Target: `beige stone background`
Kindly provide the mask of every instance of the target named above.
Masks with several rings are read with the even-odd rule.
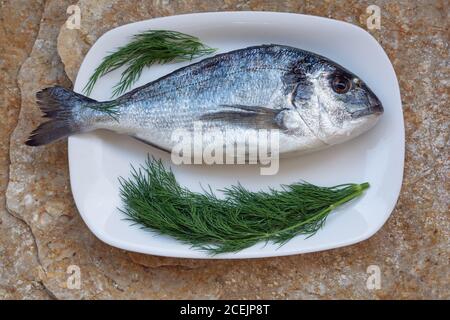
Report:
[[[449,47],[449,1],[336,1],[214,0],[172,1],[82,0],[77,3],[81,9],[81,30],[69,30],[63,25],[68,16],[65,9],[76,0],[1,0],[0,5],[0,93],[0,298],[5,299],[203,298],[210,299],[280,298],[285,299],[319,298],[418,299],[450,299],[449,238]],[[370,31],[385,49],[393,64],[400,82],[406,129],[406,148],[405,173],[401,195],[392,216],[380,231],[367,241],[348,247],[317,253],[257,260],[211,261],[165,258],[129,253],[103,244],[90,233],[75,208],[69,185],[66,141],[41,148],[27,148],[23,143],[31,129],[40,121],[40,114],[34,102],[35,91],[56,84],[71,86],[79,65],[88,49],[103,32],[120,25],[149,18],[192,12],[236,10],[284,11],[324,16],[346,21],[366,28],[366,9],[371,3],[381,7],[381,29]],[[381,290],[367,290],[368,265],[379,265],[381,272]],[[81,273],[81,289],[67,288],[67,268],[71,265],[79,265]]]

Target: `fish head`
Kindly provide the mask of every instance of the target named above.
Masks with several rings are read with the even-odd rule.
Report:
[[[309,75],[308,87],[309,97],[303,103],[302,108],[299,108],[302,118],[306,120],[308,126],[313,132],[316,137],[326,144],[337,144],[351,139],[372,128],[377,122],[384,110],[381,102],[371,89],[357,76],[340,66],[330,61],[326,61],[319,64],[322,65]]]

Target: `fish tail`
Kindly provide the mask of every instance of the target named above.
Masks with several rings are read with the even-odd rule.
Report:
[[[44,115],[48,120],[37,127],[30,135],[25,144],[29,146],[41,146],[61,139],[84,130],[83,126],[75,120],[74,116],[79,107],[87,105],[91,103],[97,103],[97,101],[84,96],[62,87],[58,86],[54,86],[37,92],[36,97],[37,103]]]

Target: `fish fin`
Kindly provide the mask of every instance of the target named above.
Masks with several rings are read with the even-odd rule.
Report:
[[[169,150],[159,146],[158,145],[147,141],[141,138],[134,135],[131,135],[129,136],[140,142],[157,149],[162,151],[170,153],[170,151]]]
[[[50,120],[39,125],[30,135],[25,144],[29,146],[41,146],[58,140],[66,137],[70,135],[81,131],[80,127],[74,120],[72,110],[74,107],[82,104],[92,103],[96,101],[65,88],[58,86],[54,86],[37,92],[36,97],[37,103],[46,118],[49,118]]]
[[[258,106],[236,105],[220,105],[228,110],[219,111],[205,114],[200,117],[200,120],[205,121],[220,121],[231,122],[240,125],[253,127],[259,129],[278,128],[279,124],[277,120],[277,115],[285,109],[275,109]]]

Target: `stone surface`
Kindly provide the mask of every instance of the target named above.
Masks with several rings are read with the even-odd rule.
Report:
[[[17,86],[17,74],[20,66],[27,57],[32,47],[38,31],[43,5],[41,1],[36,1],[31,4],[27,1],[4,2],[0,2],[0,40],[2,47],[0,54],[0,169],[0,299],[18,299],[22,298],[35,299],[42,299],[49,298],[49,295],[39,280],[38,275],[39,266],[34,238],[30,230],[26,224],[6,211],[5,192],[8,181],[9,157],[9,137],[16,124],[20,106],[20,92]]]
[[[400,82],[405,115],[406,137],[405,177],[399,202],[385,226],[371,239],[349,247],[324,252],[268,259],[224,261],[193,260],[156,257],[124,252],[102,243],[89,232],[76,211],[69,188],[66,146],[64,142],[41,148],[28,148],[22,145],[29,132],[40,120],[34,100],[34,92],[56,83],[69,86],[69,79],[74,79],[83,56],[99,36],[111,28],[126,23],[158,16],[192,12],[228,10],[265,10],[294,12],[324,16],[347,21],[365,27],[369,1],[206,1],[159,1],[136,3],[124,0],[104,1],[81,0],[81,30],[68,30],[63,26],[69,1],[50,0],[46,3],[38,37],[31,54],[22,67],[19,76],[22,104],[18,124],[10,141],[11,164],[7,200],[8,208],[31,228],[36,241],[41,266],[40,281],[51,294],[60,299],[81,298],[91,299],[112,298],[320,298],[414,298],[450,298],[449,245],[449,136],[448,81],[449,77],[447,21],[448,1],[430,1],[425,3],[377,1],[382,13],[381,29],[372,31],[391,59]],[[368,290],[366,269],[369,265],[378,265],[381,272],[381,290]],[[81,274],[81,289],[71,289],[67,268],[73,265],[79,266]]]

